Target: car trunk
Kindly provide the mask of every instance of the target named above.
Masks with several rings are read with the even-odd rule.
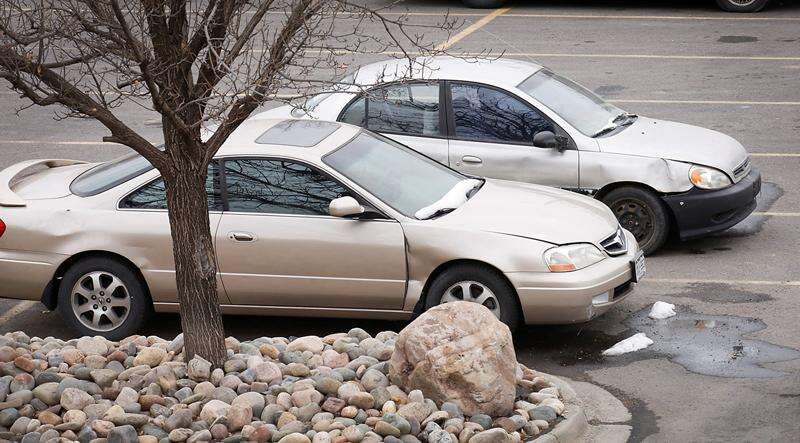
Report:
[[[20,177],[15,177],[9,185],[10,189],[18,196],[24,200],[33,200],[65,197],[71,194],[69,188],[73,179],[86,170],[95,165],[91,164],[76,164],[74,165],[62,166],[49,168],[44,166],[38,167]]]

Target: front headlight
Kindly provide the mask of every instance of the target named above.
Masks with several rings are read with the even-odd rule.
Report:
[[[606,256],[595,246],[591,244],[575,244],[551,248],[544,252],[544,260],[551,272],[568,272],[584,268],[603,260]]]
[[[689,178],[692,184],[697,187],[703,189],[720,189],[730,186],[732,183],[729,177],[724,173],[716,169],[708,167],[696,165],[693,165],[689,170]]]

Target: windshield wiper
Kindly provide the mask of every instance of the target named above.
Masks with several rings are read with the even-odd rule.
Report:
[[[475,186],[468,191],[466,195],[468,200],[469,199],[473,197],[472,196],[480,190],[485,182],[485,180],[480,180]]]
[[[620,114],[614,118],[613,122],[623,126],[631,125],[638,117],[638,115],[630,113],[625,112]],[[619,122],[622,121],[622,123]]]
[[[457,208],[440,208],[442,209],[437,209],[434,213],[424,219],[424,220],[428,220],[439,217],[454,211]]]
[[[634,114],[630,114],[626,112],[623,112],[616,116],[612,119],[602,128],[591,137],[595,138],[604,135],[611,132],[615,130],[621,126],[626,126],[634,122],[638,116]]]

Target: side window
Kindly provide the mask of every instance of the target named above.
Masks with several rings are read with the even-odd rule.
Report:
[[[325,174],[302,164],[281,160],[256,159],[226,160],[225,165],[228,205],[230,211],[282,214],[327,215],[330,200],[350,194],[346,188]]]
[[[439,83],[419,83],[417,84],[403,84],[391,85],[373,90],[350,104],[342,114],[340,121],[364,127],[377,132],[383,132],[424,136],[441,136],[439,96]]]
[[[160,178],[147,184],[125,197],[120,203],[120,208],[137,209],[167,209],[166,193],[164,181]],[[208,206],[210,211],[222,211],[222,202],[220,194],[220,186],[219,181],[218,168],[216,162],[209,165],[206,183],[206,190],[208,198]]]
[[[439,109],[439,83],[429,84],[405,84],[391,85],[368,93],[367,128],[374,131],[427,136],[437,136],[441,134]]]
[[[359,126],[364,127],[366,126],[365,113],[366,112],[365,105],[366,99],[362,96],[362,97],[351,103],[349,105],[343,113],[339,120],[342,122]]]
[[[457,139],[473,141],[531,144],[535,133],[545,130],[554,131],[553,125],[529,105],[510,95],[492,88],[469,84],[457,84],[451,84],[452,105],[454,120],[454,134]]]

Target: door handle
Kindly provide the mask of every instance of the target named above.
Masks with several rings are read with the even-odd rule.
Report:
[[[246,232],[235,231],[228,234],[228,238],[233,241],[240,242],[251,242],[255,241],[255,237],[252,233]]]
[[[481,164],[482,163],[482,159],[476,156],[468,155],[462,157],[462,161],[465,163],[477,164]]]

